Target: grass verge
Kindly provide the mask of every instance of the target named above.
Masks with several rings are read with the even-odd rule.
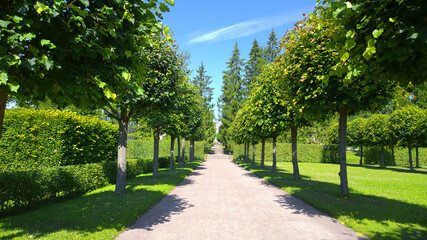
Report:
[[[127,228],[126,227],[135,222],[138,217],[156,203],[160,201],[167,194],[200,164],[203,160],[199,160],[186,164],[172,171],[165,169],[160,169],[158,178],[154,179],[151,174],[143,174],[133,179],[128,180],[126,195],[116,195],[114,192],[114,185],[101,188],[74,199],[56,204],[20,215],[0,219],[0,239],[31,239],[35,238],[46,239],[112,239]]]
[[[351,195],[347,198],[341,197],[339,187],[339,165],[314,163],[299,163],[300,171],[302,175],[302,180],[294,180],[292,173],[292,162],[277,162],[278,170],[275,174],[271,172],[271,167],[261,168],[258,163],[252,167],[250,163],[235,161],[252,172],[311,205],[337,219],[354,230],[372,239],[427,239],[427,173],[414,173],[393,169],[379,169],[354,166],[348,166],[349,183]],[[272,165],[268,161],[266,165]]]

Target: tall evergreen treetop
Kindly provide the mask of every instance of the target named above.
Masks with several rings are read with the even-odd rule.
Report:
[[[264,59],[268,61],[270,63],[274,61],[277,55],[279,47],[278,45],[278,41],[276,35],[274,31],[274,29],[273,28],[269,36],[266,48],[264,54]]]
[[[245,69],[245,77],[244,84],[245,96],[248,97],[249,95],[256,77],[259,76],[259,75],[261,71],[261,67],[263,64],[262,54],[262,50],[259,45],[256,39],[255,39],[252,46],[251,50],[249,54],[249,60],[246,64]]]

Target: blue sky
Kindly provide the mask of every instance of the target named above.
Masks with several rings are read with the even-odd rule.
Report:
[[[303,18],[303,13],[308,13],[312,12],[316,4],[316,0],[267,0],[263,1],[247,0],[246,1],[224,0],[207,1],[201,0],[175,0],[175,5],[170,8],[170,12],[164,14],[163,23],[167,25],[173,30],[175,39],[181,50],[188,51],[191,55],[191,61],[192,79],[196,70],[203,60],[208,75],[212,76],[212,86],[214,89],[213,102],[216,110],[216,104],[218,98],[221,94],[222,78],[222,73],[226,68],[226,63],[230,58],[235,42],[237,42],[241,53],[241,58],[247,60],[254,39],[257,39],[260,45],[265,45],[268,40],[268,36],[273,28],[279,40],[284,35],[287,29],[292,28],[294,23]],[[217,116],[217,109],[214,114]]]

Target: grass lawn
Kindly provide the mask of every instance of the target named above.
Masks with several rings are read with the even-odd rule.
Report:
[[[427,173],[414,173],[393,169],[382,169],[354,166],[348,166],[348,176],[351,196],[347,198],[341,197],[339,186],[339,165],[315,163],[299,163],[302,180],[293,180],[292,162],[278,162],[278,173],[272,173],[270,167],[260,168],[259,163],[253,167],[249,163],[237,162],[257,175],[278,186],[285,191],[292,194],[311,205],[335,218],[356,231],[372,239],[427,239]],[[271,166],[271,162],[266,162],[266,166]]]
[[[60,203],[53,204],[44,208],[19,215],[0,219],[0,239],[30,239],[34,238],[47,239],[112,239],[127,228],[126,227],[135,222],[138,217],[156,203],[160,201],[167,194],[203,161],[199,160],[194,162],[185,164],[182,168],[171,171],[164,169],[160,169],[158,178],[154,179],[151,174],[143,174],[135,178],[127,181],[127,195],[118,195],[114,194],[114,184],[94,191],[77,198]]]

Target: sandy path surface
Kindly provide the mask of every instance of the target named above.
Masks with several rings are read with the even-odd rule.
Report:
[[[207,160],[202,164],[168,195],[146,213],[140,217],[137,222],[116,238],[120,240],[131,239],[195,239],[264,239],[268,240],[279,239],[340,239],[365,239],[335,220],[256,176],[231,161],[233,157],[222,154],[217,145],[214,149],[215,154],[210,154]]]

